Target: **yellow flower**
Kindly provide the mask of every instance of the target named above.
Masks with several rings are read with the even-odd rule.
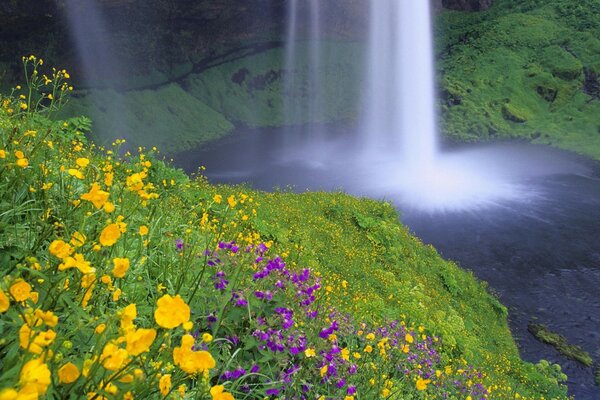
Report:
[[[6,153],[5,150],[1,149],[0,150],[0,159],[4,159],[6,157]]]
[[[418,378],[416,382],[416,389],[420,391],[426,390],[427,389],[427,385],[432,381],[428,379],[423,380],[425,379]]]
[[[28,160],[25,158],[21,158],[16,161],[16,165],[22,168],[26,168],[29,164]]]
[[[412,344],[414,342],[414,338],[413,337],[410,333],[407,333],[405,337],[406,342],[410,344]]]
[[[228,392],[226,392],[224,386],[222,385],[215,385],[217,386],[213,386],[210,390],[210,393],[212,397],[212,400],[234,400],[234,398],[232,394]]]
[[[82,274],[86,275],[95,272],[95,268],[91,267],[90,262],[86,261],[82,254],[77,253],[72,257],[66,257],[63,261],[58,268],[61,271],[72,268],[77,268]]]
[[[84,168],[88,166],[90,162],[90,160],[86,158],[82,157],[80,159],[79,157],[76,161],[77,166]]]
[[[235,202],[235,197],[232,195],[228,197],[227,201],[230,208],[234,208],[237,204],[236,200]]]
[[[139,227],[139,234],[142,236],[148,235],[149,229],[147,226],[143,225]]]
[[[222,196],[217,194],[217,195],[214,196],[213,199],[215,203],[220,204],[222,201]]]
[[[143,180],[145,177],[145,173],[135,173],[126,178],[126,184],[129,190],[134,191],[139,191],[143,189],[144,183],[143,185]]]
[[[130,262],[128,258],[114,258],[113,261],[114,266],[112,272],[113,276],[117,278],[123,278],[125,275],[130,266]]]
[[[345,348],[341,350],[341,356],[345,361],[349,361],[350,357],[350,352],[348,348]]]
[[[76,169],[68,169],[68,174],[82,180],[83,178],[84,180],[84,176],[83,174],[80,170]]]
[[[59,382],[65,384],[70,384],[76,381],[80,377],[80,372],[76,365],[70,362],[68,362],[59,368],[58,372]]]
[[[10,303],[9,299],[6,295],[1,289],[0,292],[0,313],[3,313],[7,311],[10,305]]]
[[[388,388],[384,388],[381,393],[381,396],[384,397],[388,397],[390,394],[391,393],[389,389]]]
[[[121,318],[121,329],[126,332],[131,331],[134,327],[133,321],[137,316],[137,309],[136,304],[130,304],[121,311],[120,320]]]
[[[374,333],[368,333],[370,334],[366,335],[366,339],[369,340],[374,340],[375,338],[375,337]]]
[[[36,309],[38,310],[35,310],[34,315],[37,319],[42,321],[47,325],[51,327],[55,327],[58,323],[58,317],[51,311],[47,311],[45,312],[40,309]]]
[[[101,233],[99,241],[103,246],[108,247],[114,245],[120,237],[123,231],[122,227],[123,223],[112,223],[105,227]]]
[[[21,279],[17,279],[11,286],[9,289],[10,294],[17,302],[21,302],[26,300],[30,298],[31,291],[31,287],[28,283]]]
[[[157,308],[154,314],[155,319],[158,325],[167,329],[172,329],[188,321],[190,317],[190,308],[179,295],[172,297],[168,294],[161,297],[157,302]]]
[[[320,372],[320,376],[322,377],[327,373],[328,369],[328,365],[327,364],[322,367],[321,366]]]
[[[157,333],[155,329],[142,329],[144,328],[128,332],[125,337],[127,344],[126,349],[129,354],[133,356],[136,356],[149,350],[156,337]]]
[[[9,388],[5,388],[7,389],[2,389],[0,392],[0,400],[17,400],[19,395],[19,394],[15,389]]]
[[[107,326],[103,323],[102,323],[97,326],[96,325],[95,332],[97,334],[101,334],[105,331],[106,327]]]
[[[40,333],[36,335],[36,332],[31,330],[31,329],[26,323],[21,326],[19,331],[19,335],[20,347],[27,350],[32,353],[36,354],[40,354],[43,352],[43,348],[51,345],[56,337],[56,333],[52,330],[48,330]]]
[[[204,333],[202,336],[202,338],[203,342],[208,343],[212,342],[213,338],[213,336],[209,333]]]
[[[80,247],[84,245],[86,241],[86,236],[81,233],[77,231],[73,233],[71,237],[70,244],[74,246],[75,247]]]
[[[180,367],[185,372],[189,374],[201,373],[215,367],[216,363],[214,359],[210,353],[206,351],[193,351],[194,339],[192,335],[186,334],[181,338],[181,347],[175,347],[173,351],[173,357],[174,363]]]
[[[161,377],[159,381],[159,386],[160,392],[163,396],[167,396],[169,393],[171,389],[171,376],[170,374],[166,374]]]
[[[51,374],[49,368],[40,358],[28,361],[23,367],[20,373],[19,383],[22,388],[29,387],[35,388],[38,395],[42,395],[46,393],[47,389],[51,382]]]
[[[74,251],[72,247],[67,243],[62,240],[54,240],[50,245],[48,249],[50,253],[58,258],[63,259],[71,255]]]
[[[364,350],[364,352],[370,353],[374,350],[373,349],[371,345],[367,345]]]
[[[305,350],[305,356],[309,358],[311,357],[315,357],[316,355],[316,353],[314,349],[313,348],[309,348]]]
[[[100,189],[100,185],[95,182],[90,189],[88,193],[83,194],[80,198],[84,200],[88,201],[92,203],[96,209],[102,208],[108,200],[109,196],[109,193]]]
[[[23,110],[27,110],[28,107],[26,103],[20,103],[20,108]]]
[[[118,301],[122,293],[121,289],[119,288],[117,288],[114,292],[112,296],[113,301],[116,302]]]
[[[120,348],[113,343],[109,343],[104,346],[100,361],[107,370],[114,371],[121,369],[127,361],[128,357],[128,354],[126,350]]]
[[[110,214],[110,213],[114,212],[115,208],[116,208],[114,204],[110,202],[106,202],[103,206],[103,209],[105,212]]]

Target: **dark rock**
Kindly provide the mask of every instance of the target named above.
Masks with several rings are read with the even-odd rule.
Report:
[[[528,325],[528,330],[537,340],[550,345],[556,349],[561,355],[578,362],[587,367],[591,367],[593,365],[593,361],[589,353],[585,352],[581,347],[569,344],[566,338],[549,330],[547,326],[540,324],[532,324],[534,323]]]
[[[242,68],[232,75],[231,80],[232,82],[237,84],[240,85],[245,81],[250,71],[246,68]]]
[[[557,96],[558,92],[558,90],[554,88],[550,87],[538,86],[536,89],[536,91],[542,98],[551,103],[554,102]]]
[[[466,11],[481,11],[489,9],[492,6],[493,0],[442,0],[442,4],[444,8],[455,10]]]
[[[585,77],[583,91],[589,95],[596,100],[600,100],[600,84],[598,74],[594,71],[590,69],[584,69]]]
[[[269,85],[273,83],[281,78],[281,71],[270,70],[266,73],[255,77],[251,80],[248,86],[250,90],[256,91],[257,90],[263,90]]]

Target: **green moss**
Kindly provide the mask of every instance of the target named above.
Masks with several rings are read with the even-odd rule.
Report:
[[[568,80],[573,80],[581,77],[583,73],[583,65],[578,59],[564,49],[556,45],[553,45],[545,48],[539,56],[539,62],[545,67],[551,71],[553,75],[561,79]]]
[[[443,55],[440,67],[442,94],[443,131],[453,140],[466,141],[512,138],[523,138],[571,150],[600,159],[600,141],[599,128],[600,102],[583,92],[583,70],[596,71],[600,66],[600,31],[593,17],[597,2],[587,1],[577,5],[565,0],[519,2],[511,0],[497,0],[489,11],[480,13],[444,12],[439,16],[437,42],[438,53]],[[451,101],[459,96],[460,102]]]
[[[510,103],[508,103],[502,106],[502,113],[505,119],[515,122],[519,123],[523,123],[527,121],[531,114],[526,110],[520,109],[516,106]]]
[[[360,85],[355,84],[361,75],[361,65],[355,61],[361,57],[361,46],[353,42],[323,42],[322,47],[323,61],[318,71],[322,85],[320,89],[324,95],[317,119],[309,121],[306,106],[314,95],[308,88],[309,64],[309,46],[305,43],[298,43],[298,62],[293,70],[286,70],[282,63],[285,58],[284,48],[276,48],[254,55],[220,65],[189,77],[185,85],[191,94],[223,114],[230,120],[254,127],[293,125],[311,122],[330,122],[356,118],[360,101]],[[285,102],[300,106],[299,112],[291,116],[285,114]],[[291,79],[296,83],[290,88],[285,87],[286,77]]]
[[[594,376],[595,380],[595,384],[598,386],[600,386],[600,365],[596,365],[595,367]]]
[[[538,340],[554,347],[559,353],[568,358],[578,362],[587,367],[591,367],[593,364],[593,358],[579,346],[569,344],[565,337],[549,330],[547,326],[540,324],[529,324],[528,329]]]

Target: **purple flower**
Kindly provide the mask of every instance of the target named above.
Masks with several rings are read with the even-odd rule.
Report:
[[[184,247],[184,243],[182,239],[177,239],[176,242],[176,246],[177,250],[182,251]]]

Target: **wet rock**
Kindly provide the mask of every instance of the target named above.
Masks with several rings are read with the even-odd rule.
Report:
[[[442,0],[442,4],[444,8],[455,10],[466,11],[481,11],[489,9],[492,6],[493,0]]]
[[[585,72],[585,78],[583,87],[583,91],[590,96],[596,100],[600,100],[600,85],[598,73],[590,69],[585,69],[584,74]]]

